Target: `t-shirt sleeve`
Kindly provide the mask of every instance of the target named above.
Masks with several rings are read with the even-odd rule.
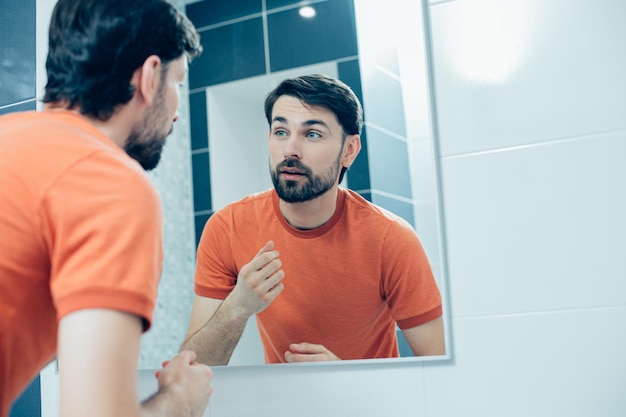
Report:
[[[383,258],[384,262],[383,273],[383,283],[384,291],[392,316],[401,329],[408,329],[428,322],[442,316],[442,305],[440,292],[426,253],[414,229],[406,222],[401,219],[393,223],[385,238]]]
[[[77,162],[63,173],[46,193],[40,211],[42,226],[51,261],[50,280],[51,292],[59,319],[72,312],[83,309],[100,308],[117,310],[136,315],[143,320],[145,331],[151,326],[159,279],[162,271],[163,250],[162,245],[162,211],[160,199],[156,190],[139,166],[135,168],[132,161],[120,160],[121,156],[113,156],[104,152],[98,152]]]
[[[204,227],[198,247],[196,268],[194,278],[194,290],[197,295],[217,299],[225,299],[235,286],[237,281],[238,271],[230,243],[230,237],[233,232],[229,226],[229,208],[227,207],[211,216]]]

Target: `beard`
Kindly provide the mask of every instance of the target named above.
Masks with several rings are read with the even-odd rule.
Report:
[[[275,169],[270,171],[272,181],[279,198],[289,203],[299,203],[312,200],[322,195],[332,188],[337,179],[340,168],[341,153],[328,170],[320,175],[314,175],[311,169],[299,161],[294,159],[284,160],[276,165]],[[303,173],[306,179],[298,181],[280,179],[280,170],[283,168],[295,168]]]
[[[153,169],[158,165],[166,139],[173,132],[173,125],[166,134],[160,128],[168,117],[164,102],[164,84],[160,84],[155,100],[148,110],[144,119],[134,125],[132,130],[125,144],[124,149],[126,153],[138,162],[144,170],[148,171]]]

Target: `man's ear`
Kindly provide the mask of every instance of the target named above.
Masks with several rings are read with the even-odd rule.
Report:
[[[135,72],[131,81],[136,90],[135,92],[144,102],[148,106],[152,105],[158,90],[161,74],[162,63],[159,57],[155,55],[150,55],[144,62]]]
[[[342,166],[349,168],[352,164],[358,155],[361,148],[360,135],[355,134],[353,135],[347,135],[344,143],[344,147],[342,159]]]

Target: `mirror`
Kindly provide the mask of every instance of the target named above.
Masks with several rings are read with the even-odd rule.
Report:
[[[268,170],[267,127],[263,107],[264,96],[283,79],[306,74],[321,73],[338,78],[350,85],[362,101],[365,120],[361,154],[346,176],[343,185],[358,192],[369,200],[405,218],[415,227],[429,258],[442,295],[447,355],[430,357],[413,357],[398,330],[402,358],[344,361],[339,363],[436,360],[450,359],[451,348],[438,174],[429,73],[426,10],[421,0],[389,0],[383,3],[364,0],[329,0],[300,2],[281,0],[266,0],[258,4],[261,9],[242,10],[248,5],[204,0],[186,3],[186,12],[198,29],[205,44],[210,49],[190,65],[190,100],[196,228],[197,240],[207,219],[215,211],[241,197],[273,187]],[[251,318],[228,366],[264,365],[263,350],[254,318]],[[317,15],[309,20],[297,14],[305,4],[318,11]],[[261,50],[252,46],[258,39],[263,39]],[[286,28],[305,31],[289,33]],[[225,4],[233,5],[229,11]]]

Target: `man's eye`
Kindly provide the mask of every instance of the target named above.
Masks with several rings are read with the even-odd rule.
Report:
[[[317,132],[313,131],[309,131],[306,136],[307,138],[312,139],[317,139],[321,138],[321,135]]]
[[[278,129],[274,131],[274,135],[277,136],[282,137],[287,135],[287,132],[285,130],[281,129]]]

